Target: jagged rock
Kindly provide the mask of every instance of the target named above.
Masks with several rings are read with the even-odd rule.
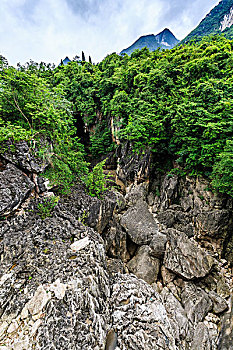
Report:
[[[178,343],[179,343],[185,340],[187,343],[191,341],[192,337],[192,326],[189,321],[187,317],[186,312],[179,301],[178,300],[168,289],[169,288],[164,288],[161,294],[164,304],[166,310],[172,326],[175,337]]]
[[[0,216],[6,215],[17,209],[27,197],[30,193],[34,187],[34,183],[23,173],[12,164],[7,164],[5,169],[2,171],[0,171]]]
[[[213,349],[211,344],[210,337],[208,330],[208,329],[205,325],[205,324],[200,322],[197,326],[195,330],[193,340],[192,339],[190,350],[211,350]]]
[[[129,208],[126,213],[122,216],[121,220],[121,224],[127,232],[133,242],[139,245],[148,244],[151,240],[154,235],[158,233],[158,227],[155,221],[153,215],[149,211],[146,202],[142,201],[138,201],[136,205],[132,208]]]
[[[210,297],[213,303],[213,311],[216,315],[217,314],[221,313],[228,309],[228,305],[227,302],[216,293],[213,291],[212,290],[209,294]]]
[[[142,279],[148,283],[151,284],[155,282],[156,282],[159,271],[160,264],[159,260],[150,256],[150,250],[149,246],[143,246],[141,247],[140,247],[135,256],[132,260],[129,261],[127,265],[129,270],[130,271],[135,274],[138,278]]]
[[[226,234],[225,233],[229,224],[229,210],[207,210],[209,211],[204,211],[197,216],[197,228],[199,232],[199,234],[211,236],[217,236],[221,235],[225,236]]]
[[[126,232],[123,231],[121,226],[114,220],[110,222],[110,227],[108,231],[102,235],[105,241],[105,246],[109,256],[115,258],[120,258],[123,262],[127,262],[130,258],[129,251],[128,253],[127,246],[127,236]]]
[[[121,181],[126,187],[132,183],[141,183],[145,181],[149,178],[149,174],[151,158],[151,154],[150,150],[145,151],[138,153],[134,153],[129,142],[127,142],[123,145],[120,145],[116,153],[118,158],[117,175],[117,179]]]
[[[191,324],[196,324],[203,321],[205,317],[212,308],[212,302],[210,298],[206,292],[200,288],[196,287],[193,283],[186,282],[183,290],[181,296],[182,303],[186,312],[188,319],[193,323]]]
[[[5,344],[8,350],[19,349],[33,350],[58,349],[80,350],[89,349],[102,350],[105,345],[106,336],[111,326],[108,299],[110,295],[109,277],[106,268],[106,259],[102,239],[92,229],[85,227],[78,221],[60,203],[55,210],[52,217],[42,220],[36,215],[36,202],[31,202],[30,213],[3,222],[0,228],[0,248],[1,256],[0,281],[0,344]],[[73,238],[77,241],[72,243]]]
[[[233,350],[233,297],[231,296],[229,312],[225,314],[221,323],[221,328],[218,345],[218,350]]]
[[[148,192],[148,183],[141,183],[143,184],[135,185],[136,184],[131,185],[125,197],[125,199],[128,205],[131,206],[135,205],[139,199],[140,200],[146,201],[146,197]]]
[[[167,239],[166,235],[159,233],[157,233],[157,234],[153,236],[152,240],[150,243],[150,254],[154,257],[159,258],[157,259],[162,259],[164,255],[165,251],[165,247],[166,245]]]
[[[111,302],[112,306],[113,328],[117,334],[118,342],[118,347],[122,350],[132,349],[159,350],[163,349],[170,350],[178,350],[176,346],[172,329],[167,314],[160,297],[147,283],[131,275],[119,275],[116,278],[112,288]]]
[[[176,175],[170,176],[172,175],[167,175],[164,180],[162,184],[161,190],[161,194],[160,198],[161,202],[160,206],[161,210],[164,210],[168,208],[174,198],[177,198],[178,192],[177,193],[178,180],[178,176]]]
[[[33,146],[34,150],[33,149],[29,147],[28,143],[26,141],[22,141],[16,142],[7,141],[5,144],[6,151],[2,154],[3,157],[10,162],[21,169],[29,172],[36,173],[38,174],[43,172],[48,165],[48,161],[43,158],[40,158],[36,156],[36,152],[38,151],[38,148]],[[46,144],[45,142],[41,141],[41,146],[42,148],[42,143],[44,143],[44,148],[48,150],[51,146],[47,145]]]
[[[169,236],[167,244],[166,249],[164,260],[164,264],[166,268],[186,279],[191,280],[197,278],[205,277],[210,271],[215,262],[215,260],[202,249],[194,242],[187,238],[187,236],[183,233],[172,229],[168,229],[168,234]]]

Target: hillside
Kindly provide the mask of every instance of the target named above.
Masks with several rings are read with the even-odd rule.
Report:
[[[0,58],[0,250],[1,254],[0,275],[0,350],[45,350],[49,349],[88,350],[146,349],[151,350],[231,350],[232,344],[233,286],[232,282],[233,248],[232,224],[233,220],[233,76],[232,41],[220,36],[205,38],[201,42],[178,46],[171,50],[158,50],[151,52],[146,48],[128,55],[111,54],[98,64],[73,62],[57,67],[31,61],[24,66],[10,67],[5,59]]]
[[[150,51],[154,51],[159,48],[164,49],[170,49],[174,47],[179,41],[173,34],[170,30],[166,28],[163,31],[156,35],[152,34],[150,35],[146,35],[141,37],[137,40],[131,46],[126,49],[122,50],[120,54],[124,54],[125,53],[129,55],[137,49],[141,50],[142,48],[147,47]]]
[[[233,0],[222,0],[218,5],[213,8],[210,12],[200,23],[187,37],[182,40],[182,43],[186,43],[195,38],[195,39],[200,40],[203,36],[219,34],[223,33],[227,38],[233,38],[231,25],[233,24]]]

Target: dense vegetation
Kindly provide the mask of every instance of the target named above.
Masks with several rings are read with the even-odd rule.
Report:
[[[233,67],[232,42],[223,37],[218,36],[203,39],[200,43],[193,43],[170,50],[150,52],[146,49],[134,52],[131,56],[108,55],[103,61],[96,65],[84,62],[73,62],[55,69],[46,69],[34,64],[18,69],[2,67],[0,97],[1,119],[0,140],[8,137],[35,138],[42,135],[47,139],[52,140],[57,155],[58,169],[68,166],[71,174],[78,169],[78,174],[85,173],[84,150],[80,142],[73,136],[77,135],[75,126],[80,126],[82,120],[90,134],[89,150],[93,157],[99,157],[115,148],[112,135],[114,129],[121,142],[130,141],[135,151],[142,150],[149,147],[153,152],[155,160],[170,160],[169,166],[177,171],[194,175],[201,174],[210,178],[215,188],[233,196],[233,154],[232,150],[233,140],[233,115],[232,111],[233,95],[233,82],[232,71]],[[20,111],[14,100],[16,95]],[[12,131],[11,124],[18,127]]]

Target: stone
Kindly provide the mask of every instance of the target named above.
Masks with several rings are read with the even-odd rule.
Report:
[[[232,295],[229,304],[230,305],[229,310],[224,316],[222,319],[220,327],[220,332],[218,344],[218,350],[233,350],[233,298]]]
[[[162,303],[161,297],[146,282],[139,280],[134,275],[123,275],[117,274],[112,287],[111,299],[113,323],[112,327],[117,335],[119,349],[123,349],[168,350],[179,350],[176,346],[172,327],[166,311]]]
[[[169,288],[164,288],[161,294],[164,304],[166,310],[172,326],[176,341],[180,343],[184,339],[187,343],[191,341],[192,337],[192,333],[191,331],[192,327],[187,317],[186,312],[182,306],[180,302],[168,289]]]
[[[132,208],[129,208],[126,212],[122,217],[120,222],[122,226],[126,231],[130,237],[133,242],[139,245],[147,244],[151,241],[153,236],[158,233],[158,227],[155,221],[153,215],[149,211],[146,202],[142,201],[138,201],[136,205]]]
[[[43,285],[39,286],[33,298],[28,302],[27,307],[31,315],[36,315],[40,313],[46,305],[51,298],[51,293],[47,293],[43,286],[41,286]]]
[[[196,327],[191,345],[190,350],[211,350],[213,349],[211,344],[210,337],[208,330],[204,323],[200,322]]]
[[[197,278],[201,278],[205,276],[210,273],[211,269],[215,263],[215,259],[211,256],[203,249],[198,246],[195,242],[188,239],[184,233],[177,231],[173,229],[168,229],[168,241],[166,246],[166,250],[164,260],[164,266],[171,271],[176,274],[186,279],[191,280]]]
[[[8,215],[9,214],[18,208],[29,195],[34,187],[34,183],[23,173],[12,164],[7,164],[5,169],[2,171],[0,171],[0,216]]]
[[[228,309],[228,305],[227,302],[216,293],[213,291],[212,290],[209,294],[210,297],[213,303],[213,313],[218,314],[219,314],[227,310]]]
[[[148,192],[148,183],[144,183],[137,185],[133,184],[127,189],[127,193],[125,197],[126,202],[128,206],[132,206],[136,204],[138,200],[146,201],[146,197]]]
[[[162,259],[164,255],[165,251],[165,250],[167,239],[166,235],[162,234],[158,232],[157,234],[153,236],[152,241],[151,240],[149,247],[150,245],[150,254],[154,257],[159,258],[157,259]]]
[[[138,249],[138,250],[134,258],[128,262],[127,266],[129,270],[130,271],[135,274],[138,278],[142,279],[148,283],[151,284],[157,281],[157,277],[159,272],[160,263],[159,260],[150,256],[150,248],[147,246],[143,246]]]
[[[34,173],[38,174],[43,172],[49,164],[48,159],[36,157],[36,153],[39,147],[35,146],[34,151],[32,149],[26,141],[20,141],[12,143],[12,141],[8,141],[5,143],[6,151],[1,155],[6,159],[20,169],[22,169],[28,172]],[[40,149],[44,146],[48,153],[49,153],[48,149],[51,148],[51,145],[47,144],[42,139],[40,143]],[[53,153],[52,149],[50,152]]]
[[[195,286],[193,283],[187,282],[186,282],[183,290],[181,296],[182,303],[186,312],[188,318],[192,323],[193,324],[198,324],[198,323],[203,321],[205,317],[212,308],[213,305],[211,300],[209,296],[205,291],[200,288]]]
[[[214,210],[202,211],[197,217],[197,227],[199,234],[200,235],[213,237],[218,236],[225,236],[229,222],[229,210],[221,209],[223,210]]]
[[[163,266],[161,268],[161,273],[163,281],[163,284],[166,285],[173,281],[174,281],[174,280],[176,277],[176,275],[167,269]]]
[[[178,188],[178,176],[176,175],[166,175],[163,181],[161,189],[160,202],[161,202],[160,206],[161,210],[163,210],[168,209],[173,200],[177,198],[178,194],[177,190]]]
[[[86,237],[78,241],[76,241],[69,247],[75,252],[77,252],[81,250],[86,248],[89,244],[90,242],[88,237]]]

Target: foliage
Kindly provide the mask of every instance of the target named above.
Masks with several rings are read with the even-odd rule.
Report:
[[[38,207],[38,213],[42,220],[43,220],[48,217],[51,217],[53,211],[57,205],[59,201],[59,197],[55,196],[51,196],[53,197],[48,197],[44,199],[42,203],[39,203],[37,207]]]
[[[105,165],[106,160],[102,160],[104,161],[99,162],[88,175],[87,180],[87,186],[89,195],[95,197],[95,196],[101,199],[104,193],[107,189],[107,178],[103,171],[104,163]]]

